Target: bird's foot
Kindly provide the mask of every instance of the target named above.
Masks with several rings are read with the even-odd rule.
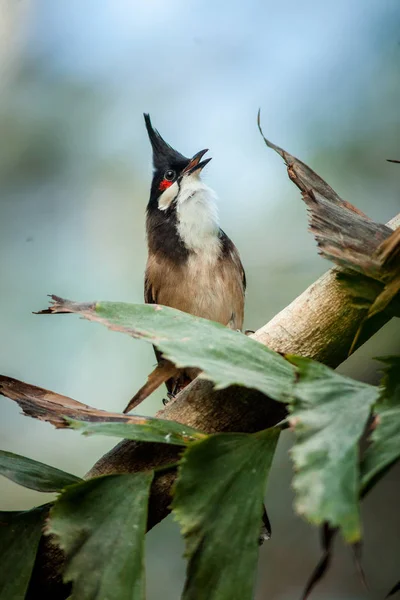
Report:
[[[254,334],[255,332],[254,330],[246,329],[244,333],[247,336]]]
[[[177,396],[174,393],[170,392],[167,393],[167,398],[163,398],[162,402],[165,407],[171,400],[172,400]]]

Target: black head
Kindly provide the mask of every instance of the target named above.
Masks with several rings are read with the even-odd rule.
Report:
[[[150,115],[145,113],[144,116],[146,127],[153,150],[153,165],[156,170],[167,167],[172,163],[186,166],[190,160],[171,147],[161,136],[157,130],[152,127]]]
[[[181,178],[184,173],[195,168],[200,169],[208,163],[209,159],[200,163],[201,158],[207,150],[203,150],[192,157],[191,159],[184,156],[173,148],[164,140],[156,129],[152,126],[149,114],[144,113],[146,127],[152,147],[153,153],[153,161],[154,171],[150,197],[149,208],[156,204],[159,197],[166,189]]]
[[[146,127],[152,147],[153,153],[153,165],[154,169],[150,200],[157,198],[163,192],[163,181],[170,182],[174,182],[182,171],[189,164],[190,160],[174,149],[163,139],[157,130],[153,128],[149,114],[144,114]],[[166,182],[165,186],[169,185]]]

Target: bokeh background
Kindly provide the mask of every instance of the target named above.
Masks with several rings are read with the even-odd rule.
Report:
[[[399,211],[400,169],[385,159],[400,158],[400,3],[396,0],[341,0],[232,1],[134,0],[0,0],[0,250],[0,372],[59,392],[106,410],[121,410],[155,363],[151,347],[72,317],[34,316],[31,312],[46,307],[49,292],[77,300],[142,301],[142,283],[146,254],[144,216],[151,176],[151,155],[141,113],[148,111],[165,139],[187,156],[207,146],[214,157],[203,176],[219,194],[221,224],[240,249],[248,279],[246,328],[256,329],[278,312],[330,266],[317,254],[313,238],[307,231],[306,211],[279,158],[264,145],[256,126],[257,109],[261,106],[263,130],[269,138],[308,163],[343,196],[375,219],[385,223]],[[266,498],[273,526],[273,539],[261,548],[256,599],[296,600],[320,554],[317,532],[292,513],[290,434],[284,433],[273,467]],[[326,600],[380,598],[399,577],[399,470],[393,469],[363,507],[365,540],[363,560],[372,591],[363,590],[349,551],[338,541],[332,571],[312,597]],[[23,417],[16,405],[1,397],[1,447],[81,475],[114,443],[108,438],[89,438]],[[183,547],[176,524],[169,518],[147,536],[148,599],[179,599],[184,577]],[[392,321],[340,369],[364,381],[378,382],[376,356],[400,351],[400,328]],[[1,479],[1,509],[24,509],[43,502],[45,497]],[[140,411],[152,415],[160,406],[162,390],[141,406]]]

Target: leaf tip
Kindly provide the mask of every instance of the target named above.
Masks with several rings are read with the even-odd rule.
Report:
[[[54,294],[47,295],[51,298],[50,302],[50,306],[46,309],[33,313],[36,314],[47,314],[70,313],[77,313],[94,312],[99,304],[95,302],[80,303],[63,298]]]
[[[48,296],[51,300],[50,301],[50,305],[47,309],[43,309],[43,310],[33,312],[33,314],[52,314],[56,312],[60,309],[61,312],[65,312],[62,309],[65,305],[69,303],[70,301],[64,299],[54,294],[48,294]]]
[[[299,425],[301,423],[301,419],[298,417],[289,417],[287,420],[289,424],[291,430],[294,430],[298,424]]]

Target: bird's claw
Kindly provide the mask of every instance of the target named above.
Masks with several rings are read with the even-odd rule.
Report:
[[[167,393],[167,398],[163,398],[162,402],[165,407],[171,400],[172,400],[176,397],[174,393],[170,392]]]

